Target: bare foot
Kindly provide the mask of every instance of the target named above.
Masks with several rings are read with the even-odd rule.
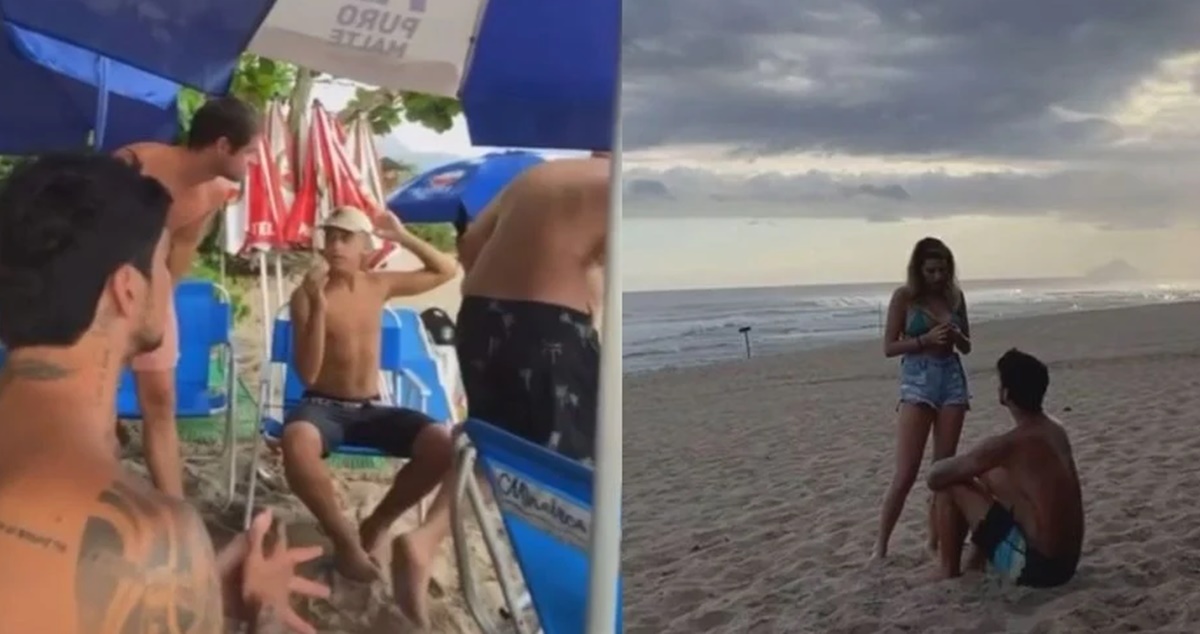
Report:
[[[373,582],[379,579],[380,572],[375,562],[366,551],[359,547],[335,549],[334,558],[335,569],[342,576],[352,581],[363,583]]]
[[[954,571],[949,571],[940,566],[929,576],[931,576],[931,581],[938,582],[960,577],[962,572]]]
[[[359,532],[360,542],[364,551],[374,556],[380,546],[381,537],[382,539],[387,533],[388,526],[383,525],[372,516],[369,516],[360,523]]]
[[[429,554],[416,547],[410,535],[403,535],[393,540],[392,545],[393,549],[391,565],[394,599],[399,609],[405,616],[423,628],[429,626],[427,590],[432,573]]]
[[[966,567],[969,570],[977,572],[984,572],[987,564],[987,556],[985,552],[976,546],[972,546]]]

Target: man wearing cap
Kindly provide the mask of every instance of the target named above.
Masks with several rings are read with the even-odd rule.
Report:
[[[285,415],[282,445],[286,477],[293,491],[316,517],[334,544],[337,569],[344,577],[365,582],[377,578],[378,572],[370,554],[395,520],[444,480],[452,470],[453,446],[449,429],[419,411],[379,404],[379,365],[382,310],[390,299],[424,293],[449,281],[457,271],[457,261],[407,231],[394,215],[381,211],[373,222],[364,211],[351,207],[340,207],[323,223],[324,241],[322,258],[292,295],[290,309],[293,330],[294,368],[306,389],[302,401]],[[371,447],[395,457],[409,458],[375,511],[356,529],[339,507],[334,485],[323,458],[343,444]],[[414,254],[425,266],[419,271],[367,271],[367,262],[373,253],[371,235],[396,243]]]

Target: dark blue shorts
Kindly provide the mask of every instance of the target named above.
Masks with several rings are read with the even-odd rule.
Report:
[[[427,426],[436,424],[435,420],[420,411],[379,404],[373,400],[351,400],[335,398],[306,390],[301,401],[286,414],[283,427],[298,423],[309,423],[316,427],[322,439],[324,456],[344,445],[366,447],[396,458],[411,458],[416,438]]]

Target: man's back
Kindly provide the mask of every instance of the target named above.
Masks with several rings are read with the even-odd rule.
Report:
[[[463,282],[463,294],[503,299],[540,301],[591,313],[595,305],[593,273],[603,262],[609,203],[610,163],[607,159],[589,158],[550,161],[532,168],[511,184],[484,215],[495,214],[494,226]]]
[[[1030,543],[1048,557],[1063,557],[1077,562],[1083,537],[1084,524],[1080,485],[1068,436],[1060,424],[1049,416],[1042,415],[1036,422],[1026,423],[1013,430],[1014,449],[1003,467],[1018,494],[1025,498],[1026,504],[1015,504],[1014,515],[1025,530]]]
[[[5,465],[0,470],[0,632],[29,632],[103,634],[139,631],[151,622],[163,632],[214,633],[222,631],[221,600],[209,538],[194,513],[181,502],[170,500],[136,479],[122,473],[115,459],[108,463],[84,453],[57,448],[52,451],[5,456]]]

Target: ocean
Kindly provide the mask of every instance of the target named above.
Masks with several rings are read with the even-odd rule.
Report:
[[[635,292],[623,294],[624,373],[634,373],[669,367],[697,365],[745,357],[745,342],[739,329],[747,326],[754,356],[821,347],[842,342],[879,337],[882,333],[884,310],[897,283],[856,284]],[[962,282],[972,323],[1009,318],[1171,302],[1200,300],[1200,282],[1136,282],[1100,283],[1083,278],[1069,279],[1002,280]]]

